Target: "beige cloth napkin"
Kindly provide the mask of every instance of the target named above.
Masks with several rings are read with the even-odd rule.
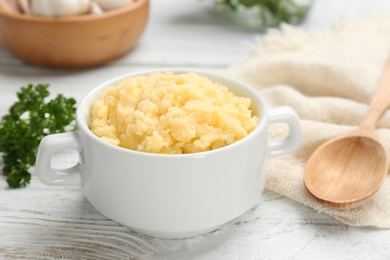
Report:
[[[296,110],[300,118],[303,132],[303,144],[295,153],[269,160],[266,188],[335,218],[346,224],[356,226],[375,226],[381,228],[390,228],[390,177],[388,176],[380,190],[365,204],[357,209],[341,211],[328,208],[315,201],[305,189],[303,182],[303,174],[306,161],[316,148],[325,141],[353,129],[361,123],[368,110],[368,105],[375,91],[390,54],[390,17],[385,15],[365,18],[353,24],[340,23],[328,31],[316,33],[306,33],[299,29],[284,25],[281,30],[268,32],[267,34],[253,51],[243,62],[233,67],[228,71],[238,78],[249,83],[261,92],[270,106],[290,105]],[[390,111],[387,111],[377,124],[377,132],[389,153],[390,147]],[[270,135],[275,137],[287,131],[283,126],[275,125],[270,130]]]

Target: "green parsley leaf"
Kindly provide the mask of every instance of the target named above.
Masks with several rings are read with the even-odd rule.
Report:
[[[39,144],[43,137],[49,134],[75,130],[75,123],[76,101],[72,98],[66,98],[60,94],[56,98],[46,102],[50,94],[48,90],[49,85],[45,84],[40,84],[34,85],[30,84],[26,87],[22,87],[17,94],[18,100],[11,107],[8,114],[3,117],[0,122],[0,151],[3,155],[4,166],[2,170],[7,177],[7,182],[10,188],[19,188],[24,187],[29,184],[31,177],[29,170],[34,165]]]

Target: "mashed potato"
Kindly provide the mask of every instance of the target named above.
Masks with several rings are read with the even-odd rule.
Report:
[[[241,139],[250,133],[258,125],[259,117],[252,115],[250,108],[251,100],[247,98],[236,96],[225,87],[195,73],[175,74],[168,72],[166,73],[156,73],[145,76],[131,77],[123,80],[116,85],[103,91],[93,104],[91,120],[89,126],[92,132],[102,139],[115,145],[134,150],[155,153],[170,153],[175,154],[201,152],[222,147]]]

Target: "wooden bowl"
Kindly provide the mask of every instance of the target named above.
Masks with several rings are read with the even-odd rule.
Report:
[[[16,56],[25,61],[31,64],[47,67],[60,68],[78,68],[95,66],[118,58],[129,52],[135,45],[145,29],[147,23],[149,8],[149,0],[135,0],[134,2],[120,8],[97,15],[93,14],[59,18],[53,18],[32,16],[0,10],[0,38],[5,47]]]

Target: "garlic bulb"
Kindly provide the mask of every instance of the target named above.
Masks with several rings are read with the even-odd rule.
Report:
[[[105,11],[117,8],[131,3],[135,0],[0,0],[0,9],[4,9],[8,11],[13,12],[23,13],[29,15],[33,15],[53,17],[58,17],[75,15],[86,14],[101,14]]]
[[[90,13],[93,14],[102,14],[104,12],[101,8],[96,2],[92,2],[91,7]]]
[[[32,15],[47,16],[51,17],[56,16],[66,16],[82,14],[89,12],[91,7],[91,0],[30,0],[30,11]]]
[[[93,0],[104,10],[109,10],[120,7],[129,3],[133,2],[133,0]]]
[[[3,9],[9,12],[19,12],[19,8],[15,0],[0,0],[0,9]]]
[[[19,9],[22,13],[29,14],[30,14],[30,0],[17,0],[17,4],[19,8]]]

